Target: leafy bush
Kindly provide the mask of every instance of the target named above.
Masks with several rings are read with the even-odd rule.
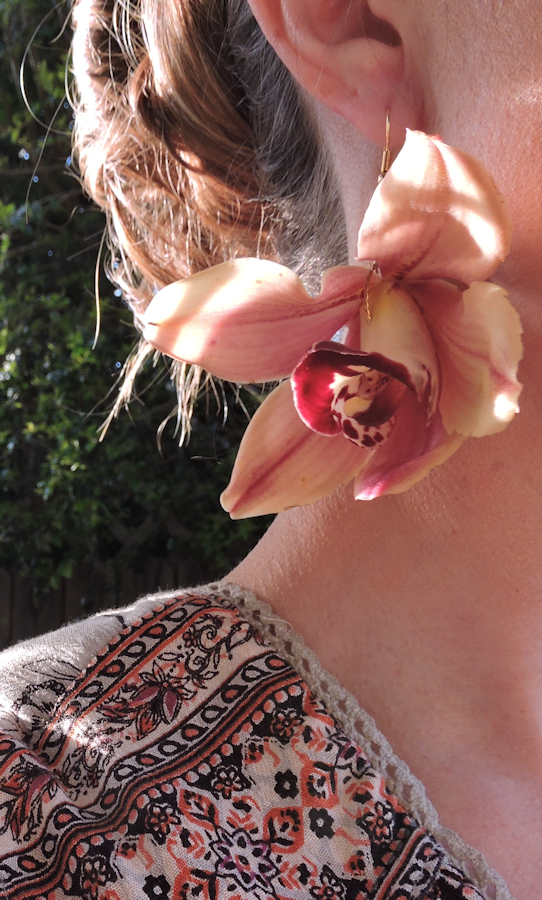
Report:
[[[114,422],[104,442],[98,443],[98,427],[106,414],[103,402],[136,338],[130,317],[110,284],[101,279],[102,317],[100,337],[95,350],[94,266],[103,227],[103,217],[82,195],[69,163],[69,137],[73,114],[65,98],[66,38],[52,43],[61,30],[66,12],[49,0],[0,0],[0,186],[0,566],[34,580],[37,597],[43,597],[84,562],[108,569],[113,581],[128,567],[143,567],[150,557],[189,559],[195,579],[218,576],[247,551],[268,525],[264,521],[232,523],[219,506],[218,495],[227,483],[234,452],[247,422],[230,392],[228,399],[233,411],[225,424],[201,400],[196,409],[193,436],[187,449],[177,447],[172,424],[166,427],[159,453],[155,430],[176,402],[166,371],[148,367],[146,385],[130,412]],[[25,73],[31,111],[25,109],[17,87],[17,69],[38,21],[49,14],[30,46]],[[47,139],[44,127],[57,110],[57,115]]]

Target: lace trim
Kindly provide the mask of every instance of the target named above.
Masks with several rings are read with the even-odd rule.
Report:
[[[261,632],[303,677],[311,689],[324,703],[350,738],[361,743],[372,765],[385,776],[387,784],[400,801],[441,844],[453,860],[489,900],[514,900],[503,878],[489,865],[481,852],[468,845],[454,832],[440,824],[436,810],[428,798],[423,784],[412,774],[408,766],[395,754],[386,738],[379,731],[373,718],[359,706],[353,695],[343,688],[334,676],[324,670],[316,655],[286,621],[276,615],[268,604],[258,599],[252,592],[230,583],[224,582],[196,590],[205,593],[215,590]]]

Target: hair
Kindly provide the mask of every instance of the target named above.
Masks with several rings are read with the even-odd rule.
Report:
[[[75,152],[85,189],[107,216],[108,276],[120,287],[138,322],[155,292],[163,286],[235,256],[260,256],[280,260],[298,272],[310,291],[316,287],[324,267],[346,261],[346,243],[342,207],[328,154],[300,88],[264,37],[245,0],[84,0],[76,0],[74,10],[73,66],[76,92]],[[180,411],[188,417],[201,370],[178,363],[171,372],[179,391]],[[129,401],[136,373],[153,349],[143,340],[124,368],[124,381],[112,414]]]

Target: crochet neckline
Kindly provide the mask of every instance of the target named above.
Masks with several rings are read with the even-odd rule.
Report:
[[[274,613],[271,607],[252,592],[232,583],[222,582],[211,586],[219,591],[222,597],[236,607],[303,677],[312,691],[321,699],[350,738],[361,743],[371,764],[382,773],[388,786],[398,799],[441,844],[453,860],[489,900],[514,900],[503,878],[490,866],[482,853],[464,842],[458,834],[440,823],[437,811],[427,796],[424,786],[410,770],[407,764],[396,755],[386,737],[379,731],[374,720],[359,704],[353,695],[340,684],[337,679],[322,667],[316,655],[287,621]]]

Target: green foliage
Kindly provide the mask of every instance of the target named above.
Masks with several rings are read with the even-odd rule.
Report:
[[[107,281],[102,284],[102,320],[100,337],[95,351],[94,265],[103,227],[103,217],[84,197],[67,163],[72,110],[64,99],[66,39],[54,42],[67,11],[48,0],[0,0],[0,81],[3,98],[0,115],[0,566],[34,579],[37,596],[43,597],[84,562],[107,571],[109,583],[119,581],[126,567],[143,567],[149,558],[190,559],[194,579],[219,576],[238,560],[260,536],[268,522],[230,522],[217,500],[227,482],[235,450],[247,421],[230,395],[233,412],[224,425],[202,400],[195,413],[193,436],[187,449],[177,447],[172,424],[167,426],[159,453],[155,431],[176,402],[169,379],[149,366],[143,397],[112,425],[104,442],[98,443],[98,428],[106,413],[103,402],[136,338],[130,316]],[[51,11],[28,51],[25,82],[32,114],[46,124],[57,113],[49,136],[24,107],[17,85],[18,67],[38,22]]]

